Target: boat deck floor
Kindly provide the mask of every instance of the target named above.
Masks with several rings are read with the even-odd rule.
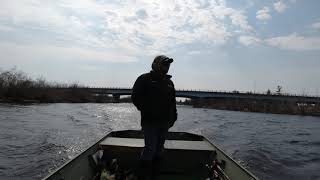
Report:
[[[205,165],[210,162],[210,156],[215,149],[209,142],[205,141],[195,140],[197,141],[175,140],[165,140],[165,152],[163,158],[160,163],[158,168],[159,172],[155,179],[158,180],[168,180],[172,179],[179,180],[184,180],[205,179],[207,172]],[[139,158],[141,151],[144,146],[144,139],[140,138],[109,137],[100,142],[100,146],[106,153],[109,157],[109,159],[115,158],[119,160],[120,164],[126,169],[139,166]]]

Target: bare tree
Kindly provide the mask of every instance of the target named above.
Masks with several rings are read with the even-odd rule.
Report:
[[[282,92],[282,86],[278,85],[277,88],[276,92],[279,96]]]

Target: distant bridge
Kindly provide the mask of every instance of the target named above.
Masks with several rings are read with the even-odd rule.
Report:
[[[204,99],[213,98],[217,98],[240,99],[252,99],[259,100],[282,101],[288,101],[300,103],[320,103],[320,97],[301,96],[291,95],[287,95],[261,94],[251,93],[229,92],[207,91],[182,90],[176,90],[176,97],[180,97],[194,99],[200,98]],[[91,93],[95,94],[99,94],[112,95],[115,99],[119,99],[121,95],[131,95],[133,89],[129,88],[78,88],[80,89],[88,91]]]

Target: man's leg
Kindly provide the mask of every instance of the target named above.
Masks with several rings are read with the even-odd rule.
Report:
[[[164,146],[166,138],[168,133],[168,129],[166,128],[159,128],[157,133],[157,137],[158,137],[156,150],[155,157],[156,161],[158,159],[161,159],[164,149]]]
[[[167,134],[168,133],[168,129],[162,128],[158,128],[157,131],[157,137],[156,152],[153,159],[153,174],[156,175],[160,173],[161,165],[161,160],[163,157],[164,145]]]
[[[156,153],[157,143],[158,140],[157,135],[157,128],[149,127],[143,127],[142,131],[143,130],[145,145],[142,151],[140,158],[140,175],[143,177],[140,179],[152,179],[152,162]]]
[[[146,161],[152,161],[157,151],[158,137],[157,128],[149,127],[144,127],[143,129],[144,139],[145,145],[141,154],[141,155],[140,159]]]

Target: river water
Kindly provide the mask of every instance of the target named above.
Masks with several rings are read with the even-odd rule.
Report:
[[[124,103],[116,104],[91,104],[51,104],[17,105],[0,104],[0,179],[41,179],[68,160],[72,158],[101,138],[107,133],[114,130],[135,129],[140,129],[139,119],[140,115],[133,105]],[[240,112],[195,108],[188,106],[178,106],[178,120],[171,131],[186,131],[203,135],[215,143],[259,178],[264,179],[320,179],[320,117],[314,117]]]

